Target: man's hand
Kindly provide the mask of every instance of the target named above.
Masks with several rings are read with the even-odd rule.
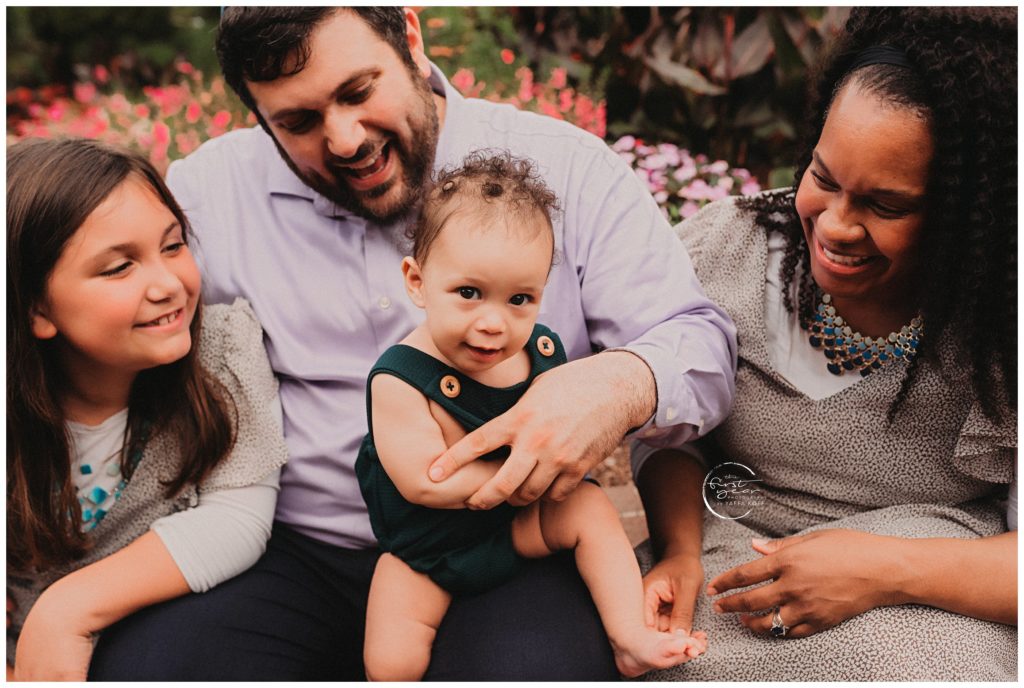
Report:
[[[453,445],[432,464],[428,474],[436,482],[440,482],[483,454],[506,445],[511,445],[511,454],[494,477],[466,500],[467,507],[488,510],[505,501],[515,505],[525,505],[544,495],[556,501],[566,498],[590,469],[610,454],[630,429],[646,422],[655,411],[656,389],[653,375],[642,359],[626,351],[610,351],[562,365],[539,376],[513,408],[472,432]]]

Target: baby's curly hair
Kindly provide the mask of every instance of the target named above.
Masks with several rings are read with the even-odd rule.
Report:
[[[1015,8],[873,8],[854,8],[846,26],[812,84],[793,188],[740,202],[767,231],[783,234],[787,245],[781,270],[786,308],[807,317],[814,307],[815,288],[810,276],[808,249],[794,205],[795,194],[822,132],[829,107],[843,84],[853,82],[889,103],[914,110],[927,118],[935,141],[927,192],[924,240],[921,245],[922,285],[919,307],[924,317],[930,343],[948,336],[961,364],[969,371],[974,393],[988,418],[1000,420],[998,399],[1005,396],[1016,409],[1017,311],[1016,307],[1017,199],[1017,14]],[[849,74],[855,56],[867,47],[890,45],[903,50],[914,69],[872,64]],[[924,343],[921,355],[910,364],[901,387],[889,410],[890,423],[905,399],[923,360],[941,366],[938,348]],[[796,305],[789,296],[798,266],[802,270]]]
[[[472,212],[484,227],[500,221],[507,227],[519,229],[531,229],[536,227],[534,220],[539,213],[546,221],[547,229],[551,230],[553,219],[560,210],[557,196],[547,186],[530,160],[516,157],[505,151],[485,150],[471,152],[459,166],[445,168],[437,173],[425,197],[418,221],[406,233],[413,244],[412,249],[413,258],[422,265],[429,254],[430,248],[448,221],[456,214]]]

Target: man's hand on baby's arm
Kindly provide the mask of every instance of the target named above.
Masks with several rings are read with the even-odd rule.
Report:
[[[559,502],[572,492],[586,473],[611,453],[630,429],[643,424],[654,412],[656,401],[655,382],[649,368],[639,357],[624,351],[611,351],[568,363],[540,375],[512,409],[472,432],[441,455],[431,466],[428,476],[436,482],[442,481],[483,454],[506,445],[512,448],[510,455],[492,479],[466,500],[468,508],[489,509],[505,501],[515,505],[525,505],[543,496]]]

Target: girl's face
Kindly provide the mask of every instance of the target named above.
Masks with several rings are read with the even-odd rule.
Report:
[[[846,86],[833,101],[810,165],[802,179],[796,195],[796,210],[802,221],[814,280],[822,290],[841,299],[858,298],[882,304],[912,297],[918,250],[924,222],[927,175],[934,150],[928,122],[909,108],[883,103],[876,95],[862,91],[855,82]]]
[[[482,372],[513,356],[526,345],[535,324],[552,259],[553,239],[546,218],[537,212],[538,228],[480,227],[469,212],[451,217],[436,238],[423,265],[408,257],[403,263],[407,289],[413,302],[426,311],[426,324],[434,344],[450,365],[467,373]]]
[[[73,378],[134,375],[143,370],[176,361],[188,353],[192,345],[189,327],[196,310],[200,287],[199,271],[184,241],[183,230],[172,213],[144,181],[129,177],[89,215],[65,246],[47,282],[44,300],[33,308],[32,325],[34,335],[42,340],[56,338],[66,373]]]

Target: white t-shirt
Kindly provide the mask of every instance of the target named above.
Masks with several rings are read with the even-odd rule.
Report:
[[[197,506],[158,519],[151,526],[164,543],[193,592],[203,592],[249,568],[262,554],[272,526],[277,496],[280,470],[276,470],[260,482],[247,486],[200,493]],[[95,527],[116,502],[125,483],[121,475],[120,465],[128,414],[127,407],[94,427],[68,420],[73,460],[72,475],[83,511],[83,530],[88,531]]]

